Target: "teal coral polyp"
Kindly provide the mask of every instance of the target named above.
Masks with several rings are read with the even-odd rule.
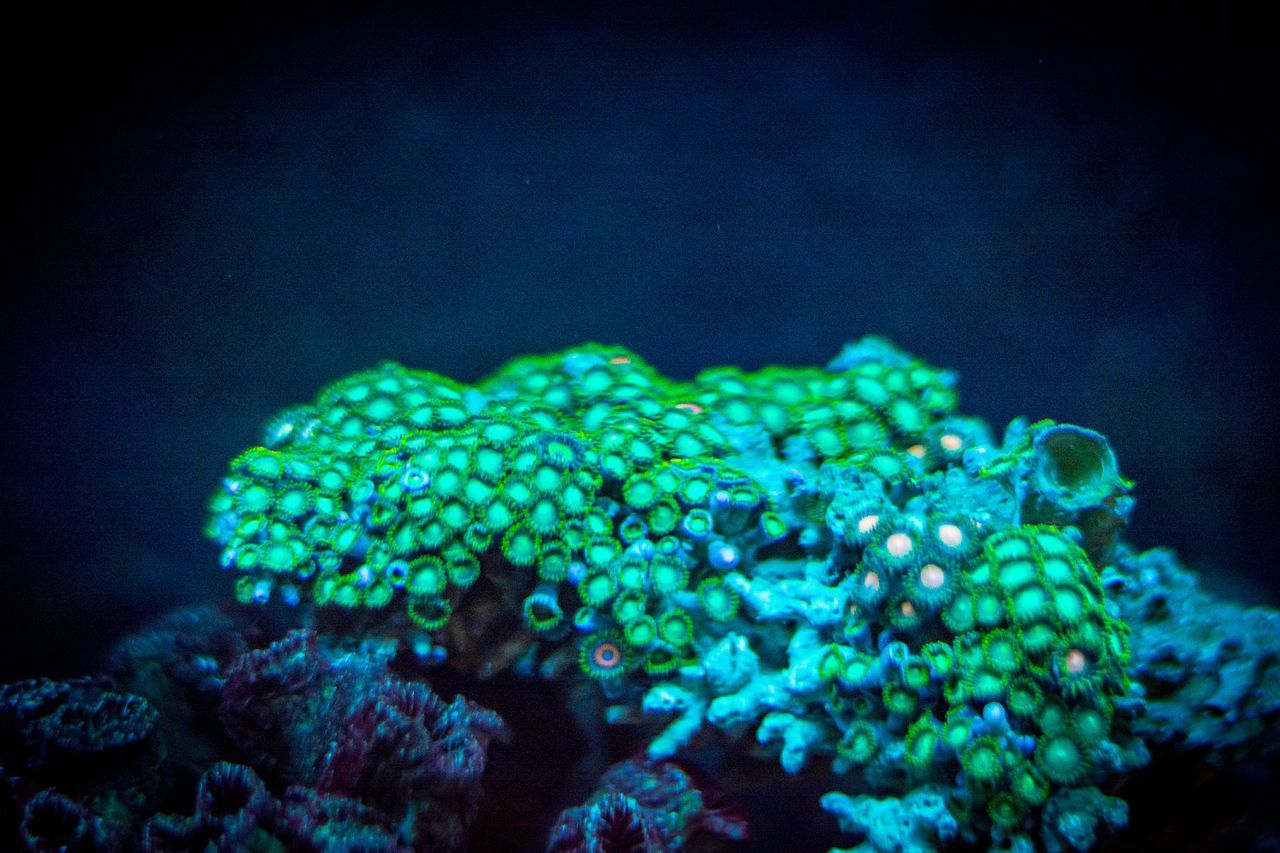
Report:
[[[389,362],[340,380],[269,422],[261,444],[237,456],[210,502],[209,529],[242,602],[302,604],[423,653],[423,666],[444,660],[491,675],[499,665],[551,677],[590,677],[615,705],[656,716],[651,755],[669,758],[710,728],[732,741],[751,728],[790,773],[825,755],[850,791],[921,799],[953,816],[961,839],[1004,844],[1036,843],[1045,808],[1143,760],[1128,725],[1139,704],[1126,679],[1126,628],[1108,613],[1098,571],[1125,513],[1116,509],[1103,530],[1075,526],[1128,492],[1106,439],[1079,426],[1015,422],[999,445],[983,422],[957,414],[956,378],[875,337],[851,344],[827,367],[710,368],[688,382],[666,378],[626,348],[595,344],[514,360],[472,386]]]

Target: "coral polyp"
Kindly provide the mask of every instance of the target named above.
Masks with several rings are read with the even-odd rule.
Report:
[[[956,378],[875,337],[848,346],[826,367],[711,368],[686,381],[666,378],[629,349],[593,344],[513,361],[471,386],[390,362],[339,381],[271,422],[261,445],[237,456],[210,503],[209,530],[244,602],[307,602],[356,631],[487,677],[504,665],[552,677],[586,677],[606,694],[613,720],[653,719],[648,755],[662,761],[717,732],[728,745],[754,730],[755,751],[775,755],[787,774],[826,758],[854,797],[831,793],[822,803],[844,826],[865,833],[877,815],[903,814],[900,842],[923,848],[953,839],[1018,846],[1059,844],[1067,808],[1088,832],[1123,825],[1123,804],[1099,789],[1148,759],[1135,727],[1144,699],[1131,680],[1129,626],[1118,619],[1100,572],[1129,553],[1120,536],[1132,507],[1131,488],[1104,436],[1073,424],[1013,422],[998,443],[984,422],[957,413]],[[624,797],[609,795],[581,819],[596,832],[648,837],[648,818]]]

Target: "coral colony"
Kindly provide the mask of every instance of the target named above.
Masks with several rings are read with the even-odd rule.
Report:
[[[626,348],[594,345],[513,361],[474,386],[389,363],[339,381],[268,423],[262,444],[237,456],[211,500],[208,527],[239,602],[304,608],[312,628],[264,645],[209,610],[176,613],[116,649],[114,683],[23,681],[0,692],[0,773],[18,835],[34,849],[129,845],[161,851],[276,843],[297,849],[465,849],[490,741],[511,736],[496,713],[389,672],[387,659],[408,659],[422,679],[444,665],[484,679],[508,670],[526,678],[594,680],[606,701],[605,719],[646,732],[647,756],[613,766],[585,805],[565,810],[549,831],[548,851],[678,850],[700,832],[730,843],[748,835],[744,820],[712,806],[676,762],[693,749],[742,750],[777,762],[783,775],[825,765],[834,789],[815,803],[868,851],[945,849],[951,843],[1005,850],[1084,850],[1128,823],[1116,782],[1149,761],[1149,747],[1251,749],[1274,736],[1280,689],[1277,615],[1211,600],[1166,550],[1137,553],[1121,538],[1134,499],[1105,437],[1079,425],[1015,421],[998,442],[983,421],[957,413],[955,378],[874,337],[847,346],[827,368],[708,369],[690,381],[667,380]],[[154,814],[161,740],[201,775],[192,811]],[[220,732],[228,751],[190,760],[199,730]],[[72,787],[54,779],[67,763],[93,767]]]

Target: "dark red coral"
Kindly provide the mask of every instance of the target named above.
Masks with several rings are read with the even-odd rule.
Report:
[[[358,685],[352,683],[351,673],[337,669],[318,651],[314,635],[308,632],[294,632],[266,648],[249,652],[228,670],[219,705],[219,717],[228,734],[254,766],[286,782],[308,784],[319,778],[320,766],[330,745],[341,738],[340,726]]]
[[[499,716],[461,697],[446,703],[424,684],[401,681],[388,673],[384,660],[370,655],[325,651],[310,632],[299,631],[263,650],[251,652],[228,671],[220,708],[222,723],[252,763],[283,782],[355,799],[386,816],[386,826],[401,826],[406,816],[413,818],[406,840],[433,850],[461,849],[482,793],[479,785],[490,741],[505,732]]]
[[[393,812],[403,810],[406,801],[426,795],[435,797],[456,796],[475,787],[485,767],[488,742],[504,730],[498,715],[460,697],[447,704],[423,684],[390,681],[380,693],[359,699],[346,716],[346,735],[324,759],[324,768],[317,782],[325,790],[362,791],[365,798]]]
[[[292,786],[285,791],[277,827],[278,836],[288,849],[324,853],[337,849],[357,853],[392,853],[412,849],[397,838],[394,832],[379,823],[384,817],[358,800],[337,794],[320,792],[299,786]]]
[[[386,658],[363,651],[325,646],[311,632],[294,632],[267,648],[252,652],[238,623],[203,609],[172,615],[118,648],[115,672],[130,683],[151,689],[184,724],[165,731],[184,744],[181,766],[199,774],[193,815],[155,815],[163,769],[169,781],[183,778],[164,762],[157,710],[146,698],[113,689],[108,681],[36,679],[0,686],[0,848],[26,843],[36,849],[121,849],[139,845],[151,851],[272,849],[368,851],[422,849],[463,850],[482,795],[480,784],[492,739],[506,735],[498,715],[461,697],[446,702],[423,683],[402,681],[388,671]],[[197,759],[233,753],[243,764]]]
[[[149,820],[142,833],[141,849],[153,853],[199,850],[237,851],[251,849],[279,849],[317,853],[339,850],[358,853],[407,850],[381,822],[385,816],[352,799],[297,786],[288,787],[281,799],[274,798],[252,768],[240,765],[219,762],[202,776],[197,790],[195,809],[191,816],[158,815]]]
[[[552,831],[547,849],[549,853],[660,853],[671,848],[664,846],[664,839],[651,811],[638,804],[634,798],[618,793],[607,793],[601,795],[588,805],[570,808],[562,812]]]
[[[602,776],[595,792],[584,805],[564,810],[552,830],[547,853],[645,853],[651,851],[674,851],[682,849],[695,834],[703,832],[731,841],[739,841],[748,838],[747,820],[730,807],[710,807],[708,800],[687,773],[672,762],[653,762],[637,759],[613,764]]]

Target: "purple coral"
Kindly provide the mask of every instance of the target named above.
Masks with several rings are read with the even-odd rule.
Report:
[[[222,762],[213,766],[201,779],[197,789],[196,806],[198,814],[223,825],[228,833],[240,837],[272,811],[272,798],[259,777],[249,768],[234,764]]]
[[[285,791],[277,827],[278,834],[288,849],[320,852],[338,849],[354,853],[394,853],[411,849],[397,838],[394,832],[381,825],[382,815],[355,799],[332,793],[324,793],[300,786],[292,786]]]
[[[662,853],[666,848],[651,811],[639,805],[634,798],[618,793],[608,793],[602,795],[590,805],[575,807],[563,811],[552,831],[547,849],[549,853]]]
[[[162,616],[117,644],[110,654],[109,669],[113,677],[128,690],[153,700],[157,696],[197,706],[217,703],[222,686],[224,669],[263,640],[261,627],[241,610],[204,605],[177,609]]]
[[[193,816],[156,815],[144,827],[141,846],[147,853],[164,853],[197,849],[239,850],[257,847],[307,851],[398,851],[406,849],[380,823],[383,815],[349,798],[296,786],[288,787],[282,799],[274,798],[252,768],[223,762],[215,765],[201,777]]]
[[[156,815],[144,826],[142,847],[149,851],[169,851],[203,849],[210,846],[220,851],[241,848],[260,826],[271,828],[279,807],[253,769],[239,765],[221,762],[209,769],[201,778],[197,789],[195,814],[189,818],[167,815]]]
[[[68,853],[101,849],[103,842],[99,828],[99,821],[81,804],[53,790],[45,790],[37,793],[29,799],[23,812],[20,835],[27,848],[32,851],[64,851]]]
[[[350,672],[335,668],[317,650],[315,636],[308,632],[295,632],[265,649],[248,652],[229,670],[221,696],[219,716],[226,730],[254,765],[289,782],[315,781],[329,743],[339,738],[339,704],[358,688],[350,683]]]
[[[439,795],[453,794],[475,786],[484,770],[488,740],[502,732],[503,723],[496,714],[459,697],[446,704],[424,684],[389,681],[381,693],[358,700],[348,716],[348,735],[327,758],[318,783],[325,790],[360,791],[376,802],[400,805],[405,797],[420,793]]]
[[[252,652],[228,671],[219,714],[225,727],[255,765],[276,775],[283,782],[356,799],[385,817],[387,826],[401,826],[409,818],[405,841],[436,850],[461,849],[481,798],[480,782],[490,741],[506,731],[498,715],[460,697],[447,704],[423,684],[402,682],[390,675],[381,659],[365,655],[329,654],[320,648],[313,633],[299,631],[263,650]]]
[[[158,713],[143,697],[111,691],[93,680],[54,681],[46,679],[32,679],[0,686],[0,762],[13,769],[24,768],[30,774],[50,764],[70,764],[82,772],[88,767],[124,763],[133,756],[153,752]]]
[[[673,762],[652,762],[636,759],[613,764],[602,776],[595,792],[584,805],[563,810],[552,830],[547,848],[548,853],[607,853],[681,850],[696,833],[703,832],[731,841],[741,841],[748,837],[748,823],[733,808],[713,806],[687,773]]]
[[[44,745],[50,750],[69,755],[88,755],[124,750],[144,742],[154,732],[159,714],[143,697],[100,690],[86,691],[77,693],[77,701],[64,701],[50,713],[35,720],[33,728]]]
[[[109,671],[117,683],[130,692],[145,697],[160,713],[159,728],[175,770],[184,778],[194,778],[227,753],[231,745],[224,738],[216,715],[227,668],[263,640],[263,629],[240,608],[206,606],[183,607],[160,617],[117,644],[109,656]]]
[[[33,679],[0,686],[0,767],[4,768],[1,792],[6,802],[1,810],[20,815],[19,833],[31,849],[92,849],[121,846],[153,807],[157,792],[162,751],[156,735],[158,714],[144,698],[108,690],[103,684],[87,679],[64,681]]]

